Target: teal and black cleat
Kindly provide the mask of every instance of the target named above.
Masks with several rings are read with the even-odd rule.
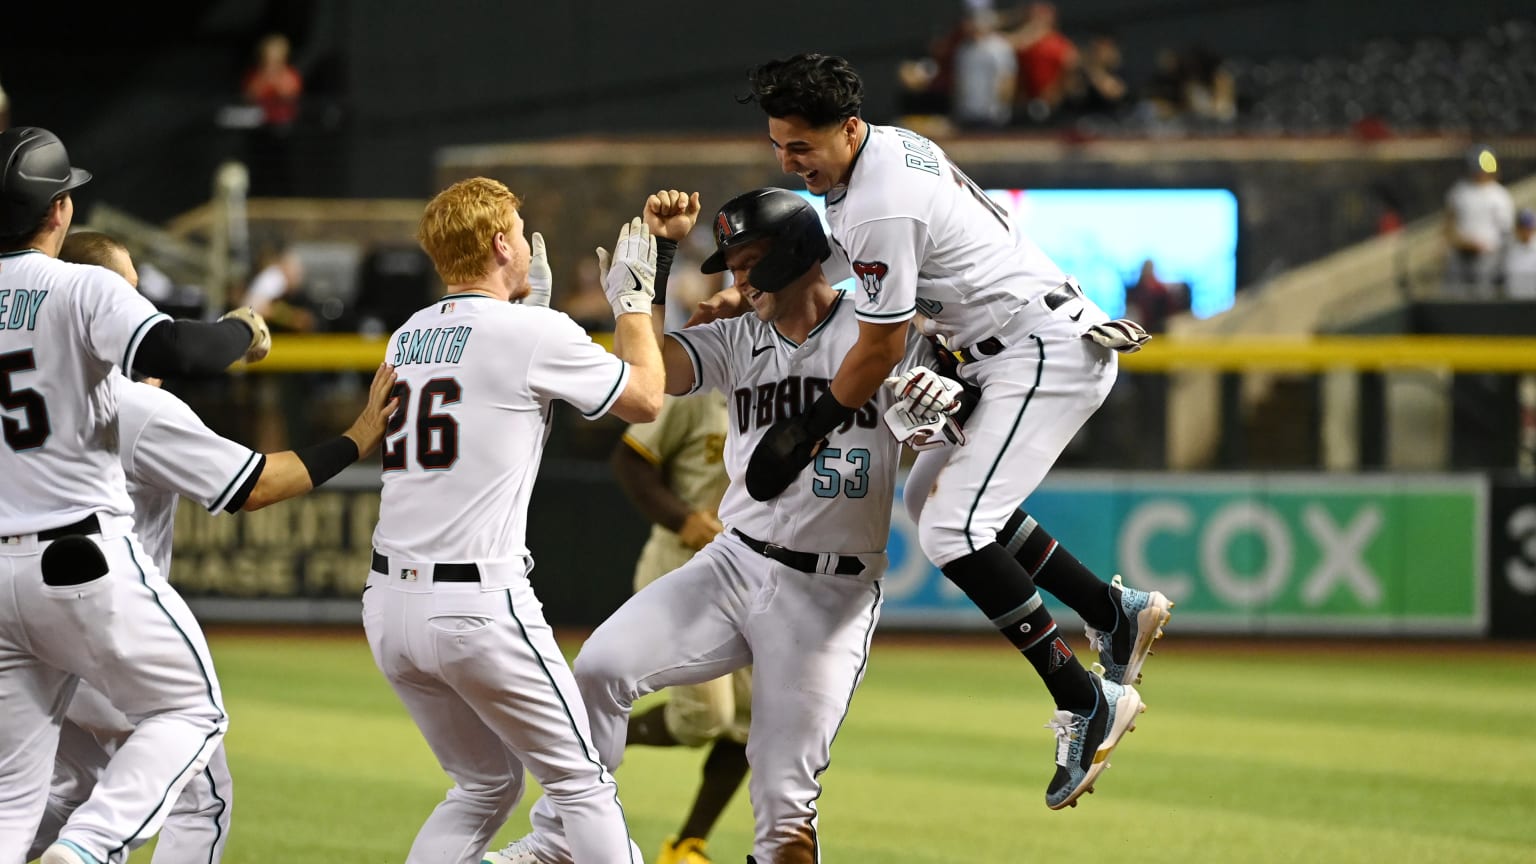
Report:
[[[1091,793],[1100,774],[1109,767],[1108,758],[1126,732],[1134,729],[1137,715],[1146,708],[1134,686],[1117,684],[1090,673],[1100,699],[1089,716],[1058,709],[1046,727],[1054,730],[1057,740],[1056,771],[1047,789],[1046,800],[1050,809],[1057,810],[1076,805],[1077,799],[1086,792]]]
[[[1117,601],[1118,613],[1115,628],[1107,632],[1085,627],[1091,647],[1098,652],[1098,662],[1103,667],[1105,680],[1121,684],[1141,684],[1141,671],[1155,641],[1163,636],[1163,626],[1169,621],[1174,604],[1159,591],[1147,592],[1125,587],[1120,576],[1116,574],[1111,583],[1111,596]]]

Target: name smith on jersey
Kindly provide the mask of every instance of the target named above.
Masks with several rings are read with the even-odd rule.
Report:
[[[473,328],[469,326],[438,327],[401,331],[397,337],[395,355],[390,364],[397,367],[413,364],[443,363],[456,364],[460,361]]]

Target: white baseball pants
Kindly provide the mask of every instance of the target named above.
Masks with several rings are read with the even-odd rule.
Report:
[[[590,714],[594,740],[605,764],[616,767],[623,758],[629,712],[638,698],[666,687],[704,682],[753,663],[752,722],[746,750],[752,771],[749,785],[756,823],[754,853],[758,861],[782,864],[819,861],[816,802],[821,790],[818,778],[830,764],[830,749],[866,667],[881,598],[878,580],[802,573],[756,554],[727,530],[679,569],[637,592],[591,635],[574,661],[575,675]],[[533,846],[545,864],[567,864],[580,832],[545,797],[532,808]]]
[[[77,584],[59,587],[43,584],[43,554],[52,544],[33,535],[0,539],[0,864],[19,864],[32,846],[47,803],[62,719],[78,679],[88,680],[128,717],[133,729],[107,763],[89,797],[72,814],[58,834],[103,861],[113,860],[156,834],[184,787],[203,770],[228,728],[221,693],[204,637],[191,612],[141,549],[127,517],[101,517],[102,533],[85,538],[101,553],[107,573]]]
[[[405,864],[476,864],[523,794],[525,765],[572,830],[571,848],[577,864],[631,864],[631,846],[615,782],[593,747],[583,700],[525,574],[496,580],[510,587],[483,591],[480,583],[432,582],[432,564],[390,561],[391,575],[371,572],[363,594],[363,621],[373,656],[454,785],[420,829]]]

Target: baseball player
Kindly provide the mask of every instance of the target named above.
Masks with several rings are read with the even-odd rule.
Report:
[[[866,124],[860,117],[863,83],[844,59],[808,53],[758,67],[751,76],[752,97],[768,115],[769,136],[783,170],[801,177],[811,193],[826,196],[826,213],[839,260],[855,278],[859,337],[825,393],[803,413],[780,419],[751,457],[746,476],[748,488],[759,501],[776,497],[810,465],[817,445],[871,397],[902,356],[910,322],[919,312],[958,360],[960,378],[980,389],[980,402],[964,426],[969,444],[934,452],[944,463],[934,486],[913,491],[926,499],[918,529],[923,551],[1030,661],[1056,702],[1057,768],[1045,795],[1053,810],[1071,805],[1094,784],[1112,750],[1144,706],[1132,683],[1171,606],[1163,595],[1105,583],[1088,571],[1045,558],[1033,574],[996,540],[998,533],[1108,393],[1117,373],[1117,351],[1136,351],[1148,337],[1135,322],[1110,320],[935,143],[906,129]],[[1062,638],[1036,590],[1037,581],[1080,614],[1089,627],[1109,637],[1095,640],[1106,678],[1085,670]],[[912,410],[938,415],[958,409],[959,385],[936,378],[902,382]]]
[[[0,133],[0,400],[0,471],[7,488],[0,500],[0,584],[8,585],[0,615],[0,861],[19,861],[31,846],[46,803],[60,720],[78,679],[88,680],[132,720],[135,728],[108,762],[93,790],[42,854],[43,864],[99,864],[154,835],[183,787],[203,769],[228,727],[220,691],[201,631],[183,602],[146,555],[135,534],[123,471],[110,440],[117,413],[114,367],[153,376],[217,372],[238,358],[261,359],[270,344],[262,321],[247,310],[210,324],[170,320],[112,271],[56,260],[75,211],[70,193],[91,177],[71,164],[59,138],[37,127],[16,127]]]
[[[446,188],[426,206],[417,237],[449,289],[443,298],[414,314],[391,338],[386,356],[397,372],[400,407],[389,423],[382,459],[383,486],[372,568],[363,597],[363,621],[374,658],[455,785],[419,831],[406,864],[477,862],[523,793],[525,765],[573,829],[573,858],[581,864],[639,863],[642,858],[630,839],[613,779],[592,744],[586,709],[527,577],[533,563],[525,538],[528,505],[556,400],[567,401],[590,419],[610,412],[633,423],[655,419],[662,401],[663,372],[651,315],[657,246],[638,218],[623,228],[612,256],[598,250],[616,323],[613,355],[605,351],[565,314],[537,306],[507,302],[531,294],[530,271],[548,278],[542,237],[525,240],[518,198],[498,181],[473,177]]]
[[[684,564],[723,530],[717,511],[728,482],[724,461],[724,446],[729,426],[728,407],[721,393],[711,392],[692,396],[667,398],[660,416],[651,423],[631,425],[613,451],[611,462],[616,478],[632,502],[654,525],[637,563],[634,579],[636,592]],[[665,841],[655,864],[708,864],[707,839],[717,820],[749,772],[745,744],[750,721],[751,669],[744,667],[728,675],[699,684],[669,688],[667,701],[629,719],[626,745],[710,747],[696,799],[680,832]]]
[[[258,509],[302,494],[326,481],[345,464],[335,461],[325,466],[321,447],[263,455],[216,435],[177,397],[159,389],[156,378],[137,384],[118,378],[118,456],[126,474],[136,530],[144,550],[162,574],[169,574],[175,513],[179,495],[194,499],[214,513]],[[35,858],[90,792],[107,761],[133,730],[132,722],[88,682],[80,682],[65,713],[47,809],[29,858]],[[156,864],[215,864],[220,860],[228,835],[232,805],[232,782],[222,742],[201,773],[185,786],[162,827],[153,857]],[[126,248],[110,236],[95,232],[70,233],[60,251],[60,260],[106,267],[136,287],[138,275]],[[343,437],[352,444],[354,459],[371,453],[381,441],[386,420],[395,407],[388,398],[394,382],[393,371],[381,365],[372,384],[368,404]]]
[[[815,806],[835,735],[862,678],[880,604],[899,445],[879,419],[896,398],[886,389],[860,407],[816,454],[814,469],[773,501],[755,501],[746,488],[743,466],[751,451],[780,417],[792,416],[817,399],[858,337],[853,299],[832,289],[820,265],[830,252],[819,218],[805,200],[783,189],[758,189],[727,201],[713,221],[717,250],[704,264],[705,273],[729,269],[756,313],[670,333],[662,346],[669,394],[720,391],[731,411],[724,456],[730,481],[719,511],[725,531],[678,569],[641,589],[592,634],[573,663],[603,763],[614,767],[622,760],[629,712],[636,699],[661,688],[698,683],[753,665],[752,729],[747,741],[757,860],[779,864],[820,860]],[[488,864],[565,864],[580,834],[545,799],[532,808],[533,833],[486,857]],[[693,220],[679,199],[662,196],[653,209],[656,234],[675,240],[685,235]],[[932,356],[925,342],[914,332],[904,366]]]

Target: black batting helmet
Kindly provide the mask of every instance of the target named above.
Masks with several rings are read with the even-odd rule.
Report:
[[[713,229],[717,249],[700,267],[704,273],[711,274],[725,271],[725,251],[765,238],[774,241],[768,252],[750,271],[749,280],[753,287],[770,293],[779,291],[806,273],[816,263],[826,260],[831,250],[819,216],[805,198],[782,188],[761,188],[740,195],[725,203],[715,217]]]
[[[66,149],[58,137],[45,129],[34,127],[13,127],[0,133],[0,221],[0,236],[13,237],[27,233],[36,227],[53,201],[61,195],[88,182],[92,175],[87,171],[71,167]]]

